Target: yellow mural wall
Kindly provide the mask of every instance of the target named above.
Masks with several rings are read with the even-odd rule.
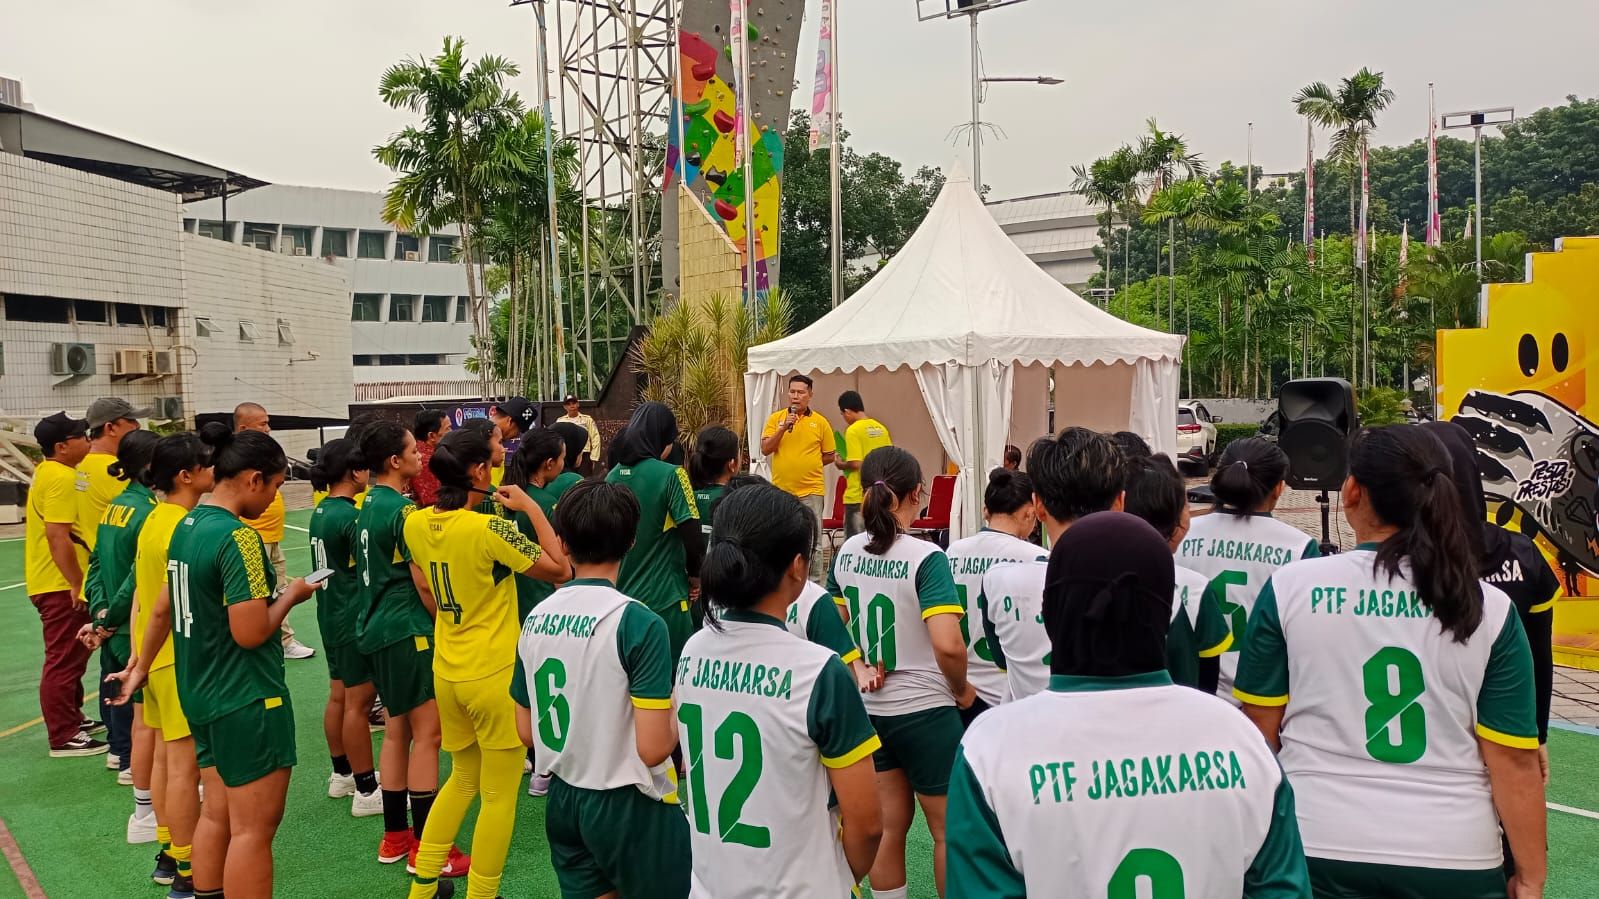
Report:
[[[1568,595],[1556,605],[1555,644],[1557,662],[1599,670],[1599,537],[1596,533],[1596,482],[1599,478],[1599,274],[1599,236],[1559,240],[1554,252],[1530,254],[1525,283],[1487,285],[1485,327],[1438,332],[1438,397],[1441,417],[1462,424],[1475,438],[1492,519],[1531,535],[1567,586]]]

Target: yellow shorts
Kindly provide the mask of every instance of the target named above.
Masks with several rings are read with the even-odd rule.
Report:
[[[513,664],[488,677],[458,683],[435,677],[435,693],[440,721],[442,750],[453,753],[475,744],[486,750],[499,750],[523,748],[516,726],[515,703],[509,691],[515,668]]]
[[[170,665],[149,672],[148,680],[144,688],[143,719],[147,726],[161,731],[162,739],[168,742],[182,739],[191,736],[191,729],[180,702],[176,684],[175,667]]]

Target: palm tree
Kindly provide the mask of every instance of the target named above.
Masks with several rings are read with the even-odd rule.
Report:
[[[461,260],[466,267],[473,314],[475,344],[481,357],[492,351],[486,298],[479,289],[475,265],[482,261],[476,243],[490,194],[501,185],[508,172],[526,177],[526,160],[511,148],[505,137],[517,128],[525,113],[519,96],[505,88],[505,80],[519,74],[518,67],[503,57],[489,55],[469,64],[464,57],[464,41],[446,36],[441,53],[432,59],[408,58],[384,71],[378,94],[387,105],[421,115],[421,122],[408,126],[372,151],[376,159],[397,173],[385,199],[383,218],[401,230],[422,234],[445,224],[457,224],[461,233]],[[478,365],[483,391],[488,392],[489,364]]]
[[[1149,133],[1140,138],[1136,153],[1139,171],[1150,178],[1152,197],[1181,178],[1189,179],[1204,176],[1206,167],[1199,155],[1190,153],[1183,137],[1173,132],[1161,131],[1154,118],[1147,121]],[[1175,331],[1175,254],[1174,250],[1176,218],[1168,218],[1168,260],[1169,288],[1167,314],[1167,331]]]
[[[1087,199],[1092,203],[1106,207],[1101,215],[1102,243],[1105,253],[1104,287],[1109,288],[1111,284],[1110,236],[1116,210],[1121,207],[1124,220],[1130,221],[1129,205],[1137,202],[1137,182],[1140,175],[1137,156],[1131,147],[1124,145],[1108,156],[1095,160],[1087,169],[1082,165],[1073,166],[1074,181],[1071,190]]]

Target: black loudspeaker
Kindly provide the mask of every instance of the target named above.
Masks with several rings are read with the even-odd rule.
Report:
[[[1279,396],[1279,411],[1282,421],[1278,445],[1289,459],[1288,485],[1297,489],[1334,491],[1340,489],[1347,474],[1350,441],[1358,426],[1358,420],[1353,389],[1347,380],[1336,378],[1310,378],[1290,381],[1282,386]]]

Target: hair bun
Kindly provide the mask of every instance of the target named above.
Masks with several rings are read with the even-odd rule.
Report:
[[[205,424],[200,430],[200,437],[203,442],[214,449],[220,451],[233,441],[235,434],[228,426],[220,422],[213,421]]]
[[[1001,487],[1008,486],[1014,478],[1015,472],[1002,466],[990,471],[988,482],[990,486]]]

